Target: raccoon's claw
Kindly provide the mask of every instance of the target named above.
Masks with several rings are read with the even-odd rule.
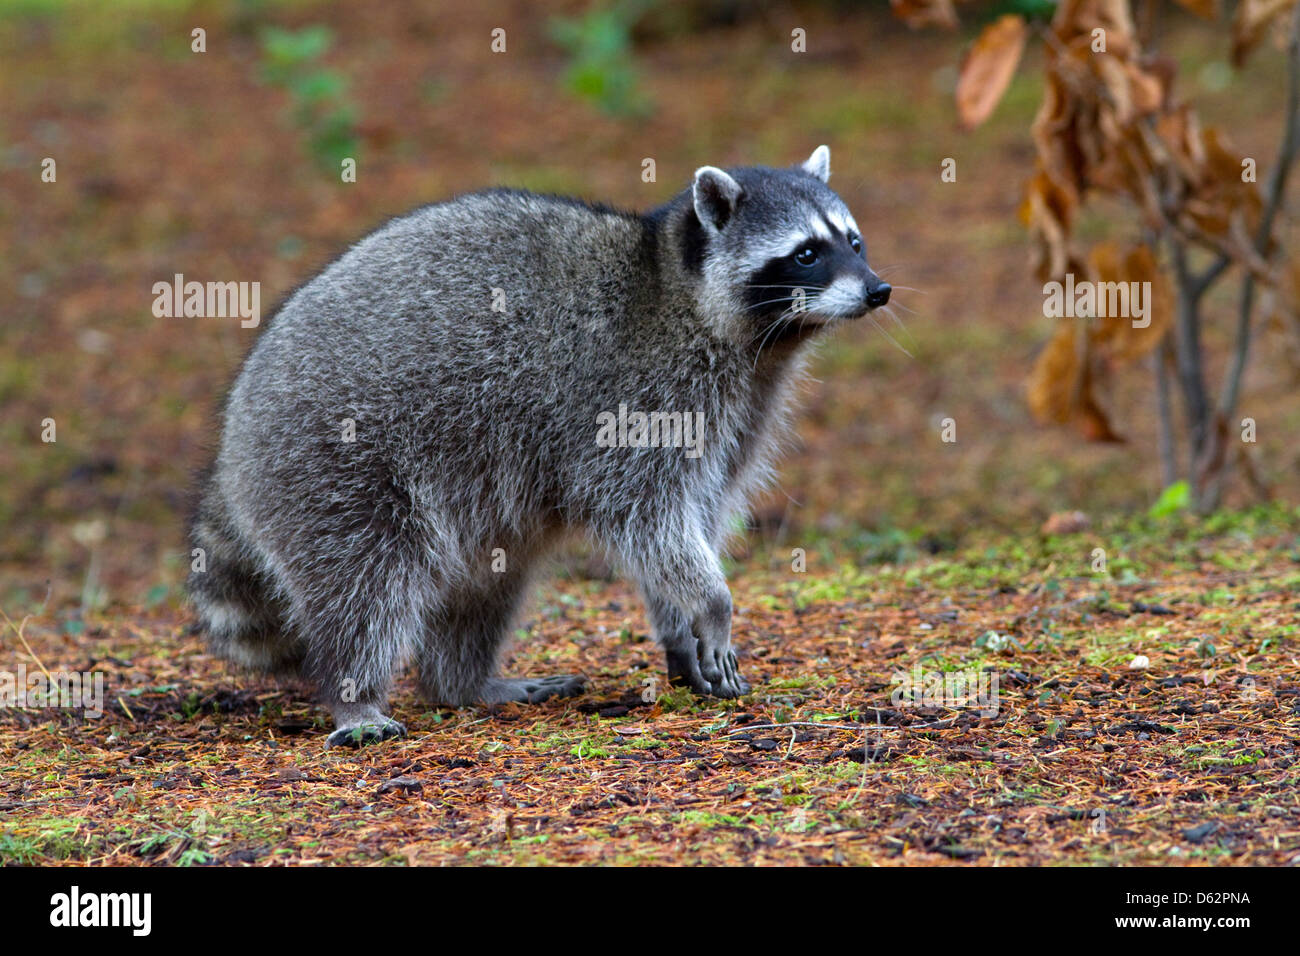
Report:
[[[734,652],[728,651],[724,659],[724,683],[727,688],[732,689],[736,692],[730,695],[717,695],[720,696],[742,696],[751,690],[751,685],[739,673],[738,666]]]
[[[751,685],[740,675],[734,652],[729,650],[715,656],[709,671],[717,675],[716,679],[707,678],[700,660],[694,654],[678,649],[673,649],[666,652],[670,683],[689,686],[696,694],[721,698],[733,698],[742,696],[751,690]]]
[[[722,656],[721,664],[722,676],[721,680],[714,682],[710,693],[714,696],[724,698],[732,698],[742,696],[750,691],[751,686],[739,673],[734,652],[728,651]]]
[[[405,726],[399,722],[386,717],[383,722],[369,722],[350,727],[340,727],[327,737],[326,748],[341,747],[359,748],[364,745],[381,742],[389,739],[406,737],[407,733]]]

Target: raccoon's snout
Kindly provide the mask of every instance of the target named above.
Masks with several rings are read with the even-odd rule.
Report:
[[[863,265],[857,275],[844,276],[834,282],[815,298],[814,312],[827,320],[840,319],[857,319],[888,303],[892,290],[890,285],[882,281]]]
[[[859,318],[887,304],[893,288],[887,283],[882,281],[871,272],[867,278],[862,281],[854,306],[846,310],[846,317],[853,318]]]

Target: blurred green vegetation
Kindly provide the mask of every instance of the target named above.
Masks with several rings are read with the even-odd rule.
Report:
[[[611,116],[632,117],[647,114],[653,108],[649,97],[639,88],[632,47],[632,31],[638,20],[653,4],[653,0],[617,0],[606,5],[594,4],[584,15],[573,17],[554,17],[550,23],[550,31],[554,40],[568,52],[570,63],[565,73],[565,84],[572,93],[593,102]]]
[[[347,80],[340,72],[322,66],[319,61],[332,45],[334,38],[329,28],[318,24],[293,31],[267,25],[261,32],[262,72],[267,82],[288,92],[291,98],[291,117],[306,137],[312,157],[321,166],[337,172],[343,159],[358,159],[359,145],[355,131],[356,109],[346,100]]]

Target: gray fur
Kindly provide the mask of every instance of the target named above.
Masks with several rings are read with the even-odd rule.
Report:
[[[405,662],[417,661],[423,692],[438,704],[532,700],[580,691],[579,679],[511,680],[497,676],[498,659],[538,559],[564,536],[578,532],[609,552],[640,586],[672,677],[703,693],[732,698],[748,691],[730,645],[731,599],[718,557],[730,522],[769,471],[811,333],[832,320],[867,312],[866,289],[889,287],[836,252],[835,292],[819,312],[815,288],[803,313],[790,310],[790,299],[752,307],[752,277],[813,221],[852,223],[846,207],[824,183],[830,159],[823,146],[803,167],[701,169],[692,188],[645,216],[517,191],[487,191],[419,209],[364,238],[288,299],[251,351],[228,397],[219,453],[204,486],[191,533],[193,546],[206,549],[207,569],[190,575],[189,589],[213,651],[240,664],[311,680],[336,720],[330,743],[360,743],[405,732],[385,714],[392,679]],[[596,442],[598,416],[622,405],[632,410],[702,413],[704,434],[697,458],[673,447],[602,447]],[[355,442],[343,442],[344,418],[355,421]],[[493,289],[504,290],[505,312],[493,310]],[[493,570],[494,549],[504,550],[505,570]]]

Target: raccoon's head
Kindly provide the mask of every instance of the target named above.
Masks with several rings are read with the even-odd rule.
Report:
[[[729,324],[739,335],[751,334],[758,347],[801,337],[835,320],[857,318],[887,303],[892,289],[868,265],[865,239],[843,200],[828,187],[830,156],[828,146],[819,146],[805,163],[786,169],[747,167],[725,171],[708,165],[696,171],[691,192],[696,223],[688,223],[688,241],[693,230],[702,299],[712,313],[730,316]]]

